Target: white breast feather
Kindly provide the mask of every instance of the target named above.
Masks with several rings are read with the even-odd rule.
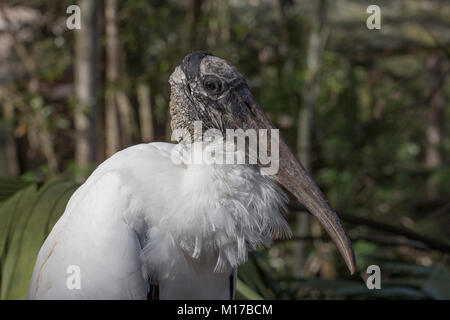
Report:
[[[248,252],[262,245],[270,246],[273,238],[281,238],[290,236],[291,230],[281,214],[284,210],[288,198],[270,177],[261,175],[256,166],[233,164],[218,164],[214,165],[200,164],[187,164],[183,177],[178,183],[179,187],[178,194],[174,195],[164,215],[148,214],[145,218],[150,226],[155,227],[160,231],[170,235],[174,243],[183,250],[183,254],[194,260],[201,261],[203,265],[211,265],[215,272],[222,272],[238,266],[247,260]],[[148,274],[161,274],[163,270],[166,274],[173,257],[168,257],[166,263],[162,258],[155,266],[155,261],[150,258],[147,267]],[[144,249],[144,255],[149,257],[164,256],[164,252],[151,240]],[[147,239],[155,238],[155,231],[150,228]],[[171,245],[169,240],[166,245]]]

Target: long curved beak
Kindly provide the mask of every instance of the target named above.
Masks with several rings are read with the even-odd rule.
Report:
[[[327,232],[335,243],[345,262],[352,275],[355,272],[356,266],[355,258],[351,242],[336,212],[332,209],[327,200],[321,191],[280,135],[278,139],[271,139],[271,129],[275,129],[272,123],[253,97],[247,87],[243,87],[235,94],[242,108],[248,108],[250,112],[246,112],[240,115],[241,120],[240,127],[247,129],[268,129],[267,150],[279,150],[279,155],[278,172],[274,173],[274,178],[284,187],[317,218],[322,226]]]
[[[280,138],[279,152],[280,158],[279,172],[275,175],[275,179],[297,198],[296,199],[306,207],[312,215],[314,215],[333,240],[342,256],[352,275],[355,272],[356,266],[355,258],[351,242],[336,212],[332,209],[327,200],[321,191],[281,137]]]

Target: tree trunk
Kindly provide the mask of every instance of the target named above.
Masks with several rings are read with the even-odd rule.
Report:
[[[83,166],[96,161],[96,145],[97,141],[96,136],[96,126],[98,114],[97,105],[97,81],[96,77],[97,73],[98,27],[99,2],[94,0],[81,0],[80,3],[82,28],[76,31],[75,58],[75,91],[77,103],[74,113],[74,117],[76,133],[76,143],[75,158],[78,164]]]
[[[139,104],[139,114],[140,126],[141,142],[149,142],[154,141],[154,135],[153,120],[151,103],[150,94],[150,89],[148,85],[143,83],[140,83],[137,88],[137,92]]]
[[[198,35],[198,24],[200,19],[203,0],[191,0],[191,6],[187,14],[187,25],[186,32],[187,30],[186,38],[188,42],[186,46],[187,49],[192,51],[199,50],[200,42],[200,38]]]
[[[2,97],[3,117],[6,124],[5,150],[6,158],[6,163],[8,176],[15,177],[19,176],[20,172],[16,143],[14,135],[14,107],[11,101]]]
[[[123,90],[117,88],[116,95],[116,100],[118,108],[120,119],[120,127],[121,147],[124,148],[129,146],[132,144],[134,128],[135,128],[134,124],[133,109],[131,104],[127,96]]]
[[[326,0],[321,0],[317,6],[310,22],[311,26],[308,45],[306,61],[306,77],[302,97],[301,109],[299,113],[297,147],[299,159],[307,171],[311,173],[312,143],[313,129],[314,113],[320,88],[319,74],[322,63],[322,59],[324,46],[328,33],[328,29],[324,27],[326,12]],[[307,257],[306,242],[298,242],[295,251],[294,273],[299,277],[304,276],[304,267]],[[296,234],[301,237],[305,237],[309,235],[310,231],[311,217],[309,214],[300,214],[298,217]]]
[[[109,157],[119,150],[120,146],[118,117],[116,99],[116,94],[115,94],[118,83],[119,75],[119,45],[118,38],[117,15],[117,0],[105,0],[105,20],[106,42],[106,80],[105,107],[105,142],[106,156]]]
[[[441,144],[443,139],[444,131],[444,109],[446,104],[443,86],[445,82],[445,75],[443,69],[443,58],[436,55],[432,55],[427,59],[426,64],[429,76],[429,84],[432,95],[429,104],[428,116],[426,133],[427,137],[426,154],[425,164],[428,169],[432,170],[440,168],[442,164]],[[439,197],[437,187],[433,182],[429,181],[427,187],[428,196],[432,199]]]

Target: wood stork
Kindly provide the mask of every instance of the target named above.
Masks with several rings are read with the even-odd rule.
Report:
[[[279,171],[273,176],[262,175],[257,165],[243,164],[205,164],[175,163],[171,155],[177,144],[161,143],[140,144],[118,152],[99,166],[70,199],[64,213],[54,227],[40,250],[34,269],[28,295],[28,299],[144,299],[148,298],[173,299],[232,299],[235,291],[237,267],[246,261],[248,252],[261,245],[269,246],[273,238],[290,235],[290,229],[281,214],[286,202],[286,196],[276,183],[280,184],[296,197],[320,222],[332,238],[352,273],[355,269],[355,260],[350,241],[337,216],[320,190],[282,139],[279,143]],[[172,129],[184,129],[193,135],[194,144],[200,137],[193,132],[193,123],[200,120],[205,128],[212,128],[224,133],[226,128],[244,129],[274,129],[273,125],[252,96],[242,75],[227,62],[206,52],[196,52],[186,56],[170,77],[171,92],[170,107]],[[79,287],[68,286],[68,278],[74,275],[70,270],[78,270]],[[181,137],[178,145],[184,143]]]

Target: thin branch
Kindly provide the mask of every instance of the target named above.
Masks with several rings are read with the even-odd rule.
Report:
[[[419,241],[426,245],[428,248],[447,253],[450,253],[450,244],[420,234],[405,228],[396,226],[373,220],[344,213],[339,213],[340,219],[346,222],[357,225],[361,225],[386,232],[394,234],[403,236],[411,240]],[[289,208],[294,212],[304,212],[305,208],[295,203],[290,203]]]
[[[366,236],[361,235],[357,236],[351,236],[350,238],[352,242],[356,242],[361,241],[369,242],[384,246],[404,246],[409,247],[420,250],[425,250],[429,249],[425,244],[419,241],[409,240],[404,240],[393,237],[388,237]],[[303,237],[301,236],[297,236],[287,239],[280,239],[275,241],[275,243],[280,243],[290,241],[303,241],[307,242],[318,241],[329,241],[329,237],[325,236],[316,237],[314,236],[307,236]]]

